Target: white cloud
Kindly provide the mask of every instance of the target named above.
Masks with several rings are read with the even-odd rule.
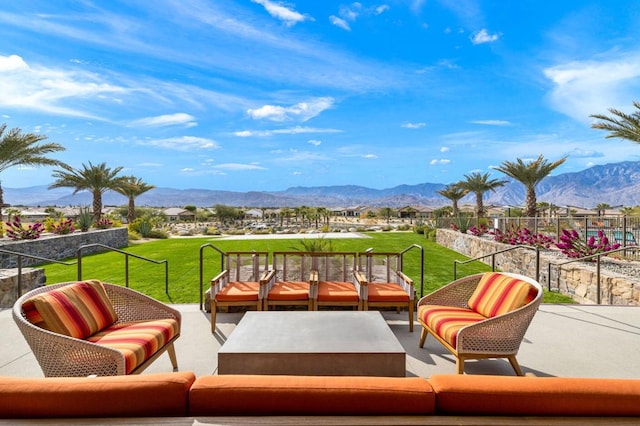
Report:
[[[349,24],[346,20],[336,16],[332,15],[328,17],[331,24],[340,28],[347,31],[351,31],[350,25]]]
[[[211,166],[218,169],[235,171],[256,170],[266,170],[266,168],[255,164],[228,163],[223,163],[225,164],[221,164],[213,166]]]
[[[144,145],[176,150],[183,151],[187,151],[195,149],[199,150],[202,149],[218,149],[219,145],[214,141],[210,139],[191,136],[183,136],[179,137],[162,139],[158,139],[141,142],[138,143]]]
[[[593,114],[607,114],[609,108],[615,108],[625,111],[633,106],[628,95],[640,87],[640,54],[626,55],[609,60],[597,61],[575,61],[557,65],[543,70],[544,75],[554,84],[549,96],[550,103],[554,109],[581,122],[588,123],[592,120],[588,117]]]
[[[481,29],[481,30],[472,34],[470,38],[472,43],[475,45],[480,44],[494,42],[499,39],[499,34],[489,34],[486,29]]]
[[[504,120],[474,120],[469,123],[476,124],[486,125],[495,126],[508,126],[512,124],[511,122]]]
[[[290,128],[270,130],[249,130],[237,131],[232,134],[238,137],[268,137],[273,135],[282,134],[295,134],[318,133],[339,133],[343,130],[333,129],[327,129],[307,127],[295,126],[297,127]]]
[[[386,4],[382,5],[376,6],[374,10],[376,15],[379,15],[385,12],[391,8],[387,5]]]
[[[375,154],[373,154],[369,153],[371,154],[366,154],[362,155],[362,158],[369,159],[376,159],[379,157]]]
[[[444,146],[440,148],[440,152],[445,153],[443,152],[447,152],[451,149],[448,147]]]
[[[401,127],[409,129],[417,129],[422,128],[426,126],[426,123],[423,122],[415,123],[406,122],[402,124]]]
[[[334,99],[330,97],[319,97],[307,102],[301,102],[292,106],[287,107],[271,105],[265,105],[259,108],[247,110],[247,114],[254,119],[263,119],[280,122],[294,120],[304,122],[318,115],[333,106]]]
[[[187,127],[192,127],[197,126],[197,122],[195,122],[195,118],[189,114],[183,113],[177,113],[173,114],[169,114],[151,117],[148,117],[132,121],[131,126],[138,126],[157,127],[177,125],[184,125]]]
[[[319,140],[312,139],[307,142],[312,145],[317,146],[321,145],[322,142]]]
[[[280,3],[267,0],[251,0],[255,3],[262,5],[269,14],[274,17],[280,20],[287,26],[292,26],[300,22],[304,22],[306,20],[312,20],[312,18],[306,16]]]
[[[451,160],[445,159],[432,159],[429,164],[432,165],[439,165],[448,164],[452,161]]]

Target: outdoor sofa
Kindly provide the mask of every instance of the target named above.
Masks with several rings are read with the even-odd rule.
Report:
[[[491,425],[498,424],[637,424],[640,420],[640,379],[620,379],[492,376],[474,375],[434,375],[428,379],[416,377],[270,376],[212,375],[197,377],[191,372],[167,373],[100,377],[34,378],[0,377],[0,424],[152,424],[156,425],[233,424],[357,424],[419,424],[426,425],[459,424]]]

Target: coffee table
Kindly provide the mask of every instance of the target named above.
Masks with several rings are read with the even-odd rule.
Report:
[[[406,353],[380,313],[376,311],[249,311],[244,316],[218,352],[218,374],[326,375],[381,376],[401,377],[406,375]]]

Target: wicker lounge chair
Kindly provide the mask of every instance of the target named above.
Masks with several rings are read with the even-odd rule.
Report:
[[[457,370],[460,375],[464,372],[464,362],[468,359],[507,358],[517,375],[524,375],[516,359],[516,355],[529,325],[538,309],[542,299],[543,291],[539,283],[532,279],[518,274],[498,273],[489,272],[482,274],[476,274],[456,280],[422,298],[418,303],[418,321],[423,327],[419,345],[422,349],[429,334],[433,335],[443,346],[457,358]]]
[[[174,346],[174,342],[180,335],[181,314],[176,310],[145,295],[134,290],[118,285],[101,283],[115,313],[116,321],[88,338],[78,338],[45,329],[46,323],[32,307],[26,308],[34,299],[77,283],[68,282],[41,287],[26,293],[17,300],[13,307],[13,318],[30,347],[42,369],[45,376],[87,376],[91,375],[108,376],[140,373],[165,351],[169,354],[174,370],[178,370]],[[153,342],[145,348],[142,358],[141,352],[133,353],[131,340],[137,340],[140,336]],[[136,334],[136,339],[129,339],[122,334]],[[153,333],[157,330],[162,330],[152,337],[148,332]],[[106,343],[95,343],[89,340],[97,341],[101,340]],[[158,345],[154,353],[149,349]],[[108,335],[112,330],[111,341]]]

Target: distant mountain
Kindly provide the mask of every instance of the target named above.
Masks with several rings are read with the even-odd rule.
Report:
[[[239,192],[199,189],[156,188],[136,198],[137,206],[165,207],[191,205],[209,207],[218,204],[249,207],[293,207],[300,206],[351,207],[361,205],[376,207],[430,206],[437,207],[451,204],[448,200],[439,195],[437,191],[444,188],[446,184],[425,183],[414,185],[402,185],[385,189],[376,189],[353,185],[310,187],[294,187],[279,192]],[[562,206],[568,205],[592,208],[599,203],[607,203],[613,206],[640,206],[640,161],[634,162],[629,161],[593,167],[579,172],[562,174],[546,178],[536,189],[538,200]],[[83,192],[73,195],[71,189],[60,188],[49,191],[45,185],[23,188],[4,188],[4,202],[14,205],[35,206],[67,206],[90,205],[93,200],[89,192]],[[490,205],[524,205],[525,189],[519,182],[510,181],[495,192],[485,193],[485,204]],[[110,191],[103,195],[103,205],[124,205],[128,202],[123,195]],[[474,195],[469,195],[460,202],[474,204]]]

